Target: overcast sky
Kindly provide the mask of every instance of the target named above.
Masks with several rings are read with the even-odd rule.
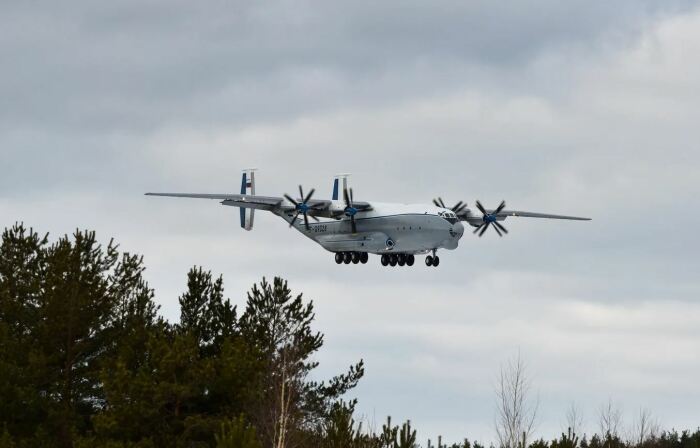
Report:
[[[541,405],[536,434],[552,438],[563,428],[566,406],[579,403],[587,432],[596,431],[600,405],[610,399],[623,409],[627,425],[641,406],[651,409],[665,427],[694,428],[700,423],[700,237],[700,124],[700,7],[696,1],[580,0],[389,2],[259,1],[191,1],[49,2],[6,0],[0,5],[0,227],[20,221],[56,237],[77,227],[95,229],[104,241],[114,236],[124,250],[142,252],[164,316],[178,319],[177,296],[184,290],[188,268],[196,263],[223,275],[229,296],[242,306],[247,289],[263,276],[281,275],[316,304],[318,329],[327,334],[318,377],[331,376],[363,357],[367,374],[356,391],[360,414],[379,423],[388,415],[413,421],[422,442],[441,433],[451,441],[466,436],[488,442],[494,439],[494,382],[500,365],[520,352],[527,363]],[[238,227],[238,210],[205,201],[143,197],[144,191],[238,192],[241,168],[258,166],[257,192],[273,196],[295,191],[299,182],[329,198],[333,173],[350,172],[356,198],[368,201],[427,202],[439,194],[449,202],[481,200],[492,207],[504,198],[513,209],[591,216],[591,223],[508,219],[509,235],[501,239],[492,231],[480,240],[467,232],[456,251],[442,251],[440,268],[382,268],[375,256],[368,265],[337,266],[330,255],[273,216],[258,213],[252,233]]]

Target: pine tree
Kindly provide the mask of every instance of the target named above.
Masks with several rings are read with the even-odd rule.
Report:
[[[271,285],[264,279],[249,292],[246,309],[240,320],[241,332],[245,340],[254,346],[259,354],[263,368],[260,378],[261,383],[252,416],[259,431],[264,445],[282,448],[303,437],[303,432],[311,432],[329,412],[332,403],[348,390],[355,386],[364,373],[362,361],[350,369],[348,373],[331,379],[328,385],[308,380],[308,375],[319,363],[312,361],[312,355],[320,349],[323,343],[323,336],[311,328],[314,315],[312,302],[304,304],[301,293],[294,298],[285,280],[276,277]]]
[[[258,439],[255,428],[247,424],[242,415],[235,419],[222,422],[220,432],[215,436],[216,448],[263,448]]]

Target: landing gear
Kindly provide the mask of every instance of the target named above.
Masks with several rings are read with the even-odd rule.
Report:
[[[368,260],[368,254],[365,252],[335,252],[335,262],[338,264],[351,264],[349,263],[357,264],[359,263],[366,264]]]
[[[440,261],[439,257],[436,255],[434,256],[428,255],[425,260],[426,267],[427,266],[432,266],[436,267],[439,265]]]
[[[384,266],[413,266],[415,262],[415,256],[412,254],[405,254],[402,253],[398,254],[381,254],[381,264]]]

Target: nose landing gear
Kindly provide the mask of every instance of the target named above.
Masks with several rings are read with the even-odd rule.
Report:
[[[433,256],[429,255],[425,258],[425,262],[426,266],[432,266],[436,267],[440,264],[440,260],[438,256]]]
[[[439,266],[440,261],[439,257],[438,257],[435,249],[433,249],[432,254],[433,255],[429,255],[425,258],[425,262],[426,266],[432,266],[436,267]]]

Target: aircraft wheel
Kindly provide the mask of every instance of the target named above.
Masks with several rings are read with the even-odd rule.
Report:
[[[392,267],[396,266],[398,262],[398,257],[395,255],[393,254],[389,256],[389,262]]]
[[[433,259],[433,266],[436,267],[439,265],[440,261],[439,257],[437,256],[436,255]]]
[[[364,252],[360,253],[360,261],[362,264],[366,264],[368,261],[368,253]]]
[[[432,266],[433,264],[433,257],[429,255],[425,258],[425,262],[426,266]]]
[[[351,254],[352,263],[354,264],[358,264],[360,261],[360,254],[357,252],[352,252]]]
[[[352,253],[348,252],[345,252],[344,255],[344,263],[346,264],[350,264],[352,260]]]
[[[413,266],[414,262],[415,262],[415,258],[413,254],[409,254],[406,258],[406,265],[409,266]]]
[[[388,255],[384,254],[381,257],[381,263],[383,266],[387,266],[389,263],[389,259]]]
[[[335,261],[338,265],[339,264],[343,263],[344,259],[344,256],[342,252],[336,252],[335,255]]]
[[[406,262],[406,259],[405,255],[401,254],[398,255],[397,264],[400,266],[404,266]]]

